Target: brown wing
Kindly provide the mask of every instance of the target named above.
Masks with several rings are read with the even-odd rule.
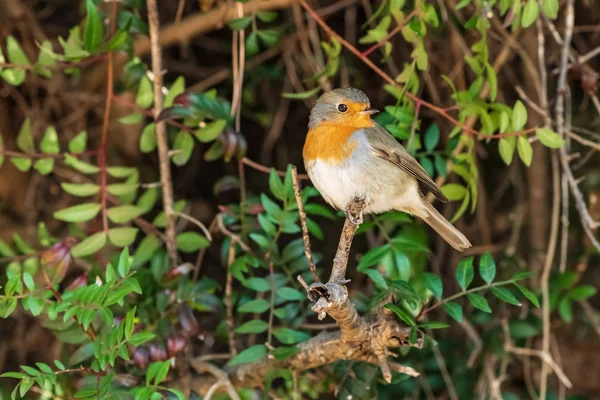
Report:
[[[412,176],[416,178],[420,186],[424,192],[432,192],[436,198],[443,202],[449,202],[447,198],[441,191],[425,170],[410,153],[403,148],[401,144],[396,141],[394,137],[389,134],[385,129],[378,125],[369,129],[367,133],[371,147],[374,153],[381,158],[395,165]]]

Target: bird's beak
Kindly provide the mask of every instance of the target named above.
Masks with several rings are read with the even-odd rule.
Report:
[[[380,112],[378,110],[374,108],[368,107],[369,108],[365,108],[365,110],[360,114],[367,115],[372,115]]]

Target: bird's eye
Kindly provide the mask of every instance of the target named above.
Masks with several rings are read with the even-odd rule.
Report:
[[[348,108],[345,104],[339,104],[338,107],[337,107],[340,112],[345,112],[349,109]]]

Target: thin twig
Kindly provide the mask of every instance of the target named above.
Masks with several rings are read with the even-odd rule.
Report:
[[[177,266],[177,249],[175,233],[175,221],[173,211],[173,194],[168,143],[166,133],[166,126],[164,121],[155,123],[155,130],[157,138],[161,180],[162,186],[163,205],[166,217],[166,244],[172,267]],[[150,36],[152,60],[152,70],[154,77],[154,118],[158,117],[163,107],[163,96],[162,92],[163,82],[162,58],[159,34],[159,18],[156,0],[147,0],[148,16],[150,31]]]
[[[510,345],[505,347],[506,351],[519,355],[531,357],[532,356],[540,358],[543,362],[542,365],[546,365],[552,369],[555,373],[561,382],[568,388],[572,388],[572,384],[569,379],[558,365],[552,358],[549,354],[543,351],[535,349],[525,348],[517,348]],[[546,398],[541,395],[541,392],[540,397],[541,399]]]
[[[396,34],[403,29],[410,20],[416,15],[418,15],[418,11],[415,9],[405,17],[401,24],[399,24],[384,38],[378,42],[362,53],[362,56],[366,57],[378,48],[382,46]]]
[[[306,213],[304,209],[300,192],[300,183],[298,179],[297,169],[296,166],[292,166],[292,176],[294,191],[300,217],[300,221],[302,230],[302,235],[304,243],[304,249],[306,257],[308,261],[310,270],[313,276],[315,282],[320,282],[320,280],[316,270],[316,266],[312,256],[309,234],[306,221]]]
[[[203,232],[207,238],[208,240],[212,242],[212,236],[209,230],[202,222],[191,216],[187,214],[173,210],[172,211],[173,214],[191,222],[200,228]]]
[[[269,173],[271,172],[271,168],[265,166],[261,164],[244,157],[241,160],[244,164],[249,166],[254,169],[268,174]],[[309,180],[309,179],[308,175],[304,174],[299,174],[297,179],[304,180]],[[276,170],[276,172],[280,177],[284,177],[286,176],[286,172],[284,171]]]
[[[227,269],[225,293],[226,319],[227,330],[230,352],[231,357],[233,357],[237,354],[237,350],[235,344],[234,329],[233,312],[232,289],[233,282],[231,270],[230,271],[231,266],[235,260],[235,242],[231,240],[229,248],[227,263]]]

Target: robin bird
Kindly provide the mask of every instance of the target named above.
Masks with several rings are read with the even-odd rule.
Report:
[[[364,213],[381,213],[391,210],[402,211],[421,218],[444,238],[451,246],[460,251],[472,246],[469,240],[446,219],[426,200],[425,195],[430,192],[443,202],[449,201],[421,165],[416,160],[393,136],[370,117],[379,111],[370,107],[370,100],[362,91],[354,88],[338,88],[322,95],[315,104],[310,114],[308,132],[303,150],[304,163],[309,176],[315,186],[327,202],[337,209],[343,209],[356,198],[364,198],[365,204]]]

